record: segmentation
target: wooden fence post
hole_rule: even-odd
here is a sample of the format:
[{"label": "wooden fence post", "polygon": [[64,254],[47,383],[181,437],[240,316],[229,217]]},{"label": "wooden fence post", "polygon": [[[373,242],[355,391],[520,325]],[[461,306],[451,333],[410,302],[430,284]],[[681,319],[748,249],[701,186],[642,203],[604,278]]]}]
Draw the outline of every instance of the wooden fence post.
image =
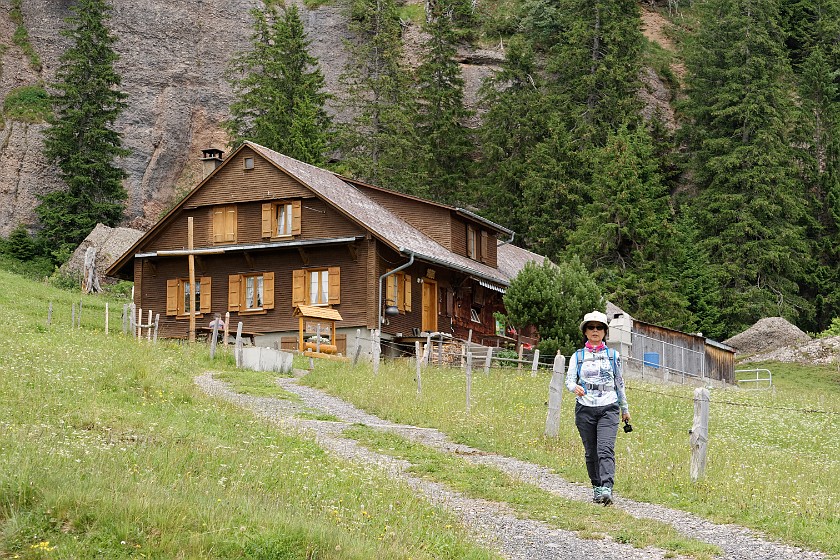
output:
[{"label": "wooden fence post", "polygon": [[379,329],[374,329],[372,332],[372,339],[373,371],[374,375],[378,375],[379,369],[380,354],[381,352],[380,342],[381,330]]},{"label": "wooden fence post", "polygon": [[147,335],[147,341],[151,341],[152,333],[152,319],[153,313],[151,309],[150,308],[148,312]]},{"label": "wooden fence post", "polygon": [[536,377],[537,376],[537,372],[539,360],[539,349],[535,350],[534,355],[532,366],[532,377]]},{"label": "wooden fence post", "polygon": [[235,359],[236,367],[241,367],[242,363],[242,338],[243,322],[238,322],[236,337],[235,342]]},{"label": "wooden fence post", "polygon": [[71,328],[75,328],[76,322],[76,308],[75,303],[72,304],[71,315]]},{"label": "wooden fence post", "polygon": [[427,338],[426,347],[424,350],[424,366],[428,365],[430,361],[431,357],[432,348],[431,341],[431,334],[427,333]]},{"label": "wooden fence post", "polygon": [[[226,350],[228,343],[229,336],[230,316],[230,312],[226,312],[224,322],[224,333],[223,344]],[[281,339],[281,346],[280,351],[282,348],[282,336]]]},{"label": "wooden fence post", "polygon": [[420,342],[415,340],[415,356],[416,362],[415,366],[416,370],[417,390],[417,394],[421,395],[422,391],[421,370],[422,356],[420,348]]},{"label": "wooden fence post", "polygon": [[159,325],[159,314],[158,312],[155,316],[154,327],[154,332],[153,341],[156,345],[157,342]]},{"label": "wooden fence post", "polygon": [[137,317],[135,325],[136,329],[136,337],[139,341],[142,336],[142,327],[143,311],[141,307],[137,311]]},{"label": "wooden fence post", "polygon": [[122,335],[126,335],[128,328],[129,319],[128,314],[128,308],[129,308],[128,304],[124,304],[123,307],[122,318],[121,316],[122,322]]},{"label": "wooden fence post", "polygon": [[492,359],[493,352],[493,348],[491,345],[487,350],[487,354],[485,364],[484,373],[488,375],[489,375]]},{"label": "wooden fence post", "polygon": [[691,454],[690,473],[692,481],[696,481],[700,478],[704,476],[708,438],[708,428],[710,397],[709,391],[704,388],[696,388],[694,394],[694,417],[692,429],[690,433],[690,442]]},{"label": "wooden fence post", "polygon": [[547,437],[557,437],[559,432],[560,416],[560,412],[562,401],[562,393],[564,388],[565,370],[565,357],[558,352],[554,360],[552,378],[550,382],[549,389],[548,414],[547,415],[545,433]]},{"label": "wooden fence post", "polygon": [[466,413],[469,414],[470,412],[471,398],[472,373],[472,353],[467,351],[466,358]]},{"label": "wooden fence post", "polygon": [[79,305],[78,324],[78,328],[81,328],[82,322],[82,302],[80,299]]},{"label": "wooden fence post", "polygon": [[361,345],[361,329],[357,329],[356,334],[356,345],[354,354],[352,362],[354,366],[358,363],[360,355],[362,343]]},{"label": "wooden fence post", "polygon": [[106,337],[109,333],[109,304],[107,301],[105,304],[105,331]]},{"label": "wooden fence post", "polygon": [[217,313],[214,318],[210,344],[210,357],[212,361],[215,357],[217,341],[219,328],[219,323],[220,315]]},{"label": "wooden fence post", "polygon": [[524,348],[520,343],[518,354],[517,371],[517,373],[521,372]]}]

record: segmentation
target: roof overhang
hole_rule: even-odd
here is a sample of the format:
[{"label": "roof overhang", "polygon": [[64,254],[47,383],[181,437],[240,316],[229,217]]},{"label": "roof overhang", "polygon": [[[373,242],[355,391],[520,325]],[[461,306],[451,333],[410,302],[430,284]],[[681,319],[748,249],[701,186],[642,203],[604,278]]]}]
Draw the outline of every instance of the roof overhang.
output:
[{"label": "roof overhang", "polygon": [[401,254],[408,254],[413,253],[417,259],[434,264],[456,270],[476,279],[479,282],[484,281],[488,286],[491,289],[504,293],[504,289],[509,286],[509,282],[501,278],[485,274],[478,270],[442,259],[426,255],[404,248],[400,248]]},{"label": "roof overhang", "polygon": [[190,251],[185,249],[165,250],[135,254],[133,258],[182,257],[191,254],[198,256],[212,254],[230,254],[251,251],[290,248],[298,248],[314,246],[322,246],[351,243],[364,238],[361,236],[338,238],[275,242],[243,245],[235,245],[203,248]]}]

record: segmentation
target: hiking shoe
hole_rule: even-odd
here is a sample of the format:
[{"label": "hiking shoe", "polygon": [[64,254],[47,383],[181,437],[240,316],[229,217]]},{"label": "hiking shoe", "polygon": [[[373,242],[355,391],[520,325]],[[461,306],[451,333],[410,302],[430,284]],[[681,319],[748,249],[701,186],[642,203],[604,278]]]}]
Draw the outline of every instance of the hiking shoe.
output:
[{"label": "hiking shoe", "polygon": [[593,502],[596,503],[602,503],[602,497],[603,487],[598,486],[594,486],[593,489]]},{"label": "hiking shoe", "polygon": [[602,504],[606,506],[612,504],[611,488],[607,487],[603,487],[601,490],[600,498],[597,502]]}]

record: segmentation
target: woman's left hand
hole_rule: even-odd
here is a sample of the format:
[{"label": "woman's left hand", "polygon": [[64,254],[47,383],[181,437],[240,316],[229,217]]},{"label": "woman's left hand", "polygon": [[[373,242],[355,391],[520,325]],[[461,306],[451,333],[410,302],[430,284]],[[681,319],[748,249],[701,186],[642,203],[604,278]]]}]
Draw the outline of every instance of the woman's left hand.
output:
[{"label": "woman's left hand", "polygon": [[631,420],[630,414],[628,413],[623,413],[622,416],[622,420],[625,422],[629,423]]}]

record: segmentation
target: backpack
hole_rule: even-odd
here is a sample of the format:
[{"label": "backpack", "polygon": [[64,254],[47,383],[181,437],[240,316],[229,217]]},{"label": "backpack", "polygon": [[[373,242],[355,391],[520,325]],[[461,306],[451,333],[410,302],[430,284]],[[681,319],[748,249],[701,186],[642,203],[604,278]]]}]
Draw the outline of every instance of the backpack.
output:
[{"label": "backpack", "polygon": [[[581,348],[576,351],[577,359],[577,381],[579,385],[581,381],[580,375],[582,364],[584,360],[585,352],[585,348]],[[612,368],[613,376],[614,380],[617,369],[616,371],[616,363],[617,355],[616,351],[608,347],[606,349],[608,358],[611,364]]]}]

